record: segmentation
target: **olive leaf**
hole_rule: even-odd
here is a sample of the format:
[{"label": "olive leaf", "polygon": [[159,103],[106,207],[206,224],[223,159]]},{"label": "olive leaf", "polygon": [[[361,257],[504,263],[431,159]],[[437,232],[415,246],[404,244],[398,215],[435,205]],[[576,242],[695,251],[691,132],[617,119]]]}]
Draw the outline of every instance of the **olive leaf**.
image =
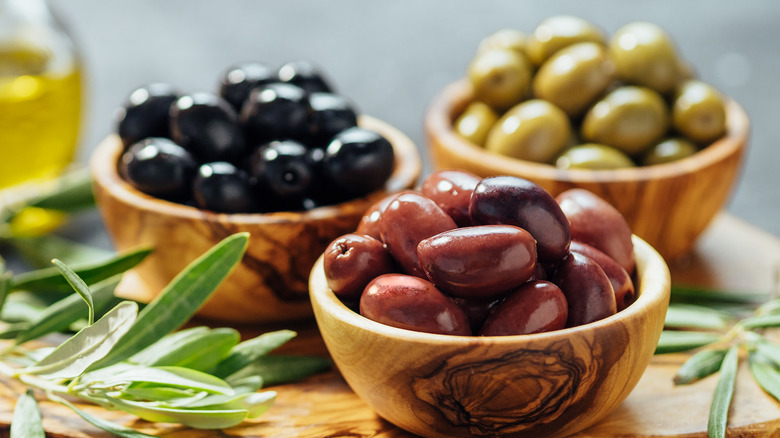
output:
[{"label": "olive leaf", "polygon": [[227,382],[235,386],[248,377],[255,375],[261,376],[263,380],[263,384],[268,386],[296,381],[328,369],[332,366],[330,360],[324,357],[314,356],[270,355],[259,358],[251,364],[233,374],[226,379]]},{"label": "olive leaf", "polygon": [[705,346],[718,341],[722,337],[718,334],[709,332],[685,331],[677,331],[663,330],[658,343],[654,354],[662,354],[686,351]]},{"label": "olive leaf", "polygon": [[74,389],[89,388],[111,388],[123,385],[128,385],[141,383],[155,386],[185,388],[217,394],[234,396],[235,392],[231,386],[223,380],[209,374],[195,370],[179,367],[154,367],[136,366],[127,368],[121,372],[108,376],[100,381],[85,382],[81,380],[78,385],[73,385]]},{"label": "olive leaf", "polygon": [[174,347],[158,356],[147,365],[152,366],[178,366],[207,372],[220,362],[240,341],[240,334],[236,330],[229,328],[218,328],[205,331],[197,335],[188,337]]},{"label": "olive leaf", "polygon": [[71,409],[83,419],[93,425],[103,430],[120,437],[125,438],[160,438],[160,437],[143,433],[127,427],[121,426],[90,414],[80,409],[65,399],[51,393],[47,393],[48,398]]},{"label": "olive leaf", "polygon": [[711,375],[718,371],[728,350],[724,349],[716,350],[703,350],[698,352],[689,358],[677,371],[673,379],[676,385],[688,384]]},{"label": "olive leaf", "polygon": [[249,413],[247,409],[194,409],[161,407],[154,403],[141,402],[117,398],[94,400],[105,406],[117,408],[148,421],[167,423],[177,423],[194,428],[207,429],[221,429],[238,425],[246,419]]},{"label": "olive leaf", "polygon": [[674,284],[671,288],[671,299],[674,301],[682,301],[694,303],[700,303],[704,305],[711,305],[718,302],[723,303],[757,304],[765,302],[769,296],[768,294],[748,291],[724,291],[699,287]]},{"label": "olive leaf", "polygon": [[209,327],[200,326],[196,326],[171,333],[162,337],[162,338],[127,359],[127,362],[140,365],[145,365],[149,366],[155,362],[157,358],[165,354],[179,345],[187,342],[190,338],[198,336],[209,331]]},{"label": "olive leaf", "polygon": [[780,327],[780,314],[765,314],[763,315],[757,315],[743,320],[739,323],[743,328],[748,329],[761,328]]},{"label": "olive leaf", "polygon": [[243,409],[247,410],[247,418],[257,418],[267,411],[275,401],[277,393],[274,391],[265,391],[261,393],[245,393],[232,396],[214,395],[208,396],[184,405],[190,408],[196,408],[216,410],[223,410],[234,409],[238,410]]},{"label": "olive leaf", "polygon": [[14,409],[10,431],[10,438],[45,438],[45,433],[42,423],[41,414],[36,400],[31,389],[28,389],[25,393],[21,394],[18,399]]},{"label": "olive leaf", "polygon": [[30,265],[42,268],[50,267],[50,260],[56,257],[68,264],[75,265],[87,263],[93,263],[97,260],[102,260],[112,256],[114,252],[90,246],[81,244],[52,234],[31,237],[15,237],[8,241]]},{"label": "olive leaf", "polygon": [[281,330],[279,331],[265,333],[252,339],[242,342],[234,347],[226,358],[222,360],[212,373],[216,376],[223,377],[227,377],[250,364],[262,356],[292,339],[298,334],[290,330]]},{"label": "olive leaf", "polygon": [[677,303],[673,303],[668,306],[665,322],[665,327],[672,328],[684,328],[707,329],[714,330],[723,329],[727,326],[731,316],[723,312],[708,307],[697,305]]},{"label": "olive leaf", "polygon": [[780,346],[777,345],[770,342],[761,336],[758,341],[754,343],[755,348],[761,355],[775,364],[775,366],[780,366]]},{"label": "olive leaf", "polygon": [[71,213],[93,208],[95,205],[95,200],[92,189],[92,181],[89,169],[82,168],[77,170],[64,174],[56,179],[56,185],[51,189],[28,200],[26,204],[28,206],[60,211],[66,213]]},{"label": "olive leaf", "polygon": [[774,364],[759,351],[754,351],[749,354],[748,360],[749,368],[752,375],[762,388],[766,392],[780,402],[780,373]]},{"label": "olive leaf", "polygon": [[52,262],[56,266],[68,283],[79,296],[84,300],[88,307],[88,325],[92,325],[94,321],[94,304],[92,299],[92,295],[87,285],[82,278],[80,278],[77,274],[61,261],[57,259],[53,259]]},{"label": "olive leaf", "polygon": [[709,415],[708,426],[708,434],[710,438],[725,438],[727,428],[728,414],[729,409],[733,395],[738,365],[738,346],[734,346],[729,349],[724,358],[720,368],[719,379],[715,389]]}]

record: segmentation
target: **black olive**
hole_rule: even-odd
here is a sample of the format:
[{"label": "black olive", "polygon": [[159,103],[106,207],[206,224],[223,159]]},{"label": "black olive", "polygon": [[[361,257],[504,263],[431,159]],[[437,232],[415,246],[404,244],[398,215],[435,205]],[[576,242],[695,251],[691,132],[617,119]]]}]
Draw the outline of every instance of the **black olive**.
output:
[{"label": "black olive", "polygon": [[280,81],[290,83],[299,86],[308,92],[334,92],[323,72],[318,67],[307,61],[298,60],[289,62],[280,67],[278,71],[278,77]]},{"label": "black olive", "polygon": [[265,84],[278,81],[277,74],[275,70],[265,64],[254,62],[247,62],[233,65],[224,71],[220,78],[220,83],[219,92],[220,96],[231,104],[238,113],[248,98],[252,89]]},{"label": "black olive", "polygon": [[330,93],[315,92],[309,96],[309,101],[312,112],[310,116],[310,129],[313,145],[318,146],[326,146],[336,134],[357,125],[357,115],[353,104],[346,97]]},{"label": "black olive", "polygon": [[119,168],[121,176],[134,187],[143,192],[156,197],[177,202],[186,202],[191,193],[192,182],[198,166],[196,161],[189,152],[169,139],[164,138],[152,137],[140,141],[130,146],[120,159]]},{"label": "black olive", "polygon": [[300,143],[290,140],[284,141],[275,141],[259,147],[251,156],[251,176],[256,179],[258,192],[261,196],[274,199],[275,204],[270,209],[266,205],[263,210],[300,209],[302,200],[309,192],[314,182],[313,171],[308,155],[308,149]]},{"label": "black olive", "polygon": [[226,162],[214,162],[201,165],[193,184],[193,194],[198,208],[227,213],[250,213],[258,210],[254,189],[247,174],[230,163]]},{"label": "black olive", "polygon": [[308,124],[310,109],[306,93],[302,88],[291,84],[274,83],[262,87],[253,89],[240,114],[240,121],[243,126],[249,142],[255,144],[266,143],[275,140],[293,139],[306,141],[309,137]]},{"label": "black olive", "polygon": [[180,97],[171,107],[171,136],[174,141],[189,151],[202,162],[225,161],[236,161],[244,157],[246,153],[246,145],[243,133],[234,110],[225,100],[211,93],[195,93]]},{"label": "black olive", "polygon": [[162,83],[155,83],[138,88],[131,93],[124,104],[117,111],[115,115],[117,126],[117,132],[125,147],[145,138],[150,137],[163,137],[170,138],[169,127],[169,109],[172,103],[178,99],[179,94],[172,86]]}]

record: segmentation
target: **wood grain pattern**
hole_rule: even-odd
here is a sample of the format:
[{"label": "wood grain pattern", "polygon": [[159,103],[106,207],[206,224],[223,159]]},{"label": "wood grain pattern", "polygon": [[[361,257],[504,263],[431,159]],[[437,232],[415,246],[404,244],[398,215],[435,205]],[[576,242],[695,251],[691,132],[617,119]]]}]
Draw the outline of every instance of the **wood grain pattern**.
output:
[{"label": "wood grain pattern", "polygon": [[562,170],[549,165],[530,162],[487,152],[482,148],[464,140],[452,130],[453,121],[473,99],[471,86],[463,79],[446,87],[432,102],[425,116],[425,127],[428,149],[436,169],[464,169],[480,176],[513,175],[532,180],[556,196],[562,191],[576,187],[587,189],[607,200],[625,216],[633,231],[648,242],[669,260],[688,252],[692,247],[696,239],[727,200],[735,184],[746,148],[749,132],[749,121],[743,109],[734,100],[727,103],[727,135],[693,156],[670,164],[626,169],[593,171],[583,170]]},{"label": "wood grain pattern", "polygon": [[397,166],[383,189],[362,198],[305,212],[284,212],[265,214],[217,214],[157,199],[137,191],[119,177],[115,167],[121,153],[121,144],[116,136],[108,137],[95,151],[90,164],[95,183],[95,193],[105,224],[118,250],[141,246],[152,246],[155,250],[147,259],[124,278],[118,289],[120,294],[136,299],[155,295],[188,264],[224,238],[234,233],[246,231],[251,233],[248,249],[241,263],[199,312],[203,316],[227,321],[260,323],[295,320],[311,317],[307,283],[311,265],[333,239],[355,229],[364,212],[369,206],[389,193],[412,187],[421,173],[421,160],[416,146],[403,134],[381,121],[364,116],[360,120],[361,126],[381,132],[394,146]]}]

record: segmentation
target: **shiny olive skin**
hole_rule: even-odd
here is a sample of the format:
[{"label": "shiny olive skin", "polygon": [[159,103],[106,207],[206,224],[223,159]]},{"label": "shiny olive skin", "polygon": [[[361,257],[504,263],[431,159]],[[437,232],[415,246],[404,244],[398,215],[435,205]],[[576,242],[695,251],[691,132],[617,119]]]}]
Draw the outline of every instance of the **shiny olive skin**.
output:
[{"label": "shiny olive skin", "polygon": [[354,234],[348,234],[335,239],[326,249],[323,256],[323,266],[328,286],[340,299],[351,300],[358,299],[369,282],[381,275],[394,272],[394,264],[392,258],[381,242],[369,236]]},{"label": "shiny olive skin", "polygon": [[389,203],[379,220],[380,233],[381,239],[385,244],[393,257],[401,266],[405,273],[423,278],[428,278],[419,263],[417,247],[422,240],[445,231],[457,228],[456,223],[433,201],[428,198],[416,193],[405,193],[397,196]]},{"label": "shiny olive skin", "polygon": [[629,274],[633,274],[635,265],[633,250],[632,234],[629,226],[622,214],[603,199],[584,189],[570,189],[559,194],[556,199],[569,222],[572,240],[576,240],[594,247],[608,255],[621,265]]},{"label": "shiny olive skin", "polygon": [[616,261],[604,253],[589,245],[576,241],[572,241],[570,250],[583,255],[598,263],[609,279],[615,295],[617,311],[623,310],[634,300],[635,292],[634,284],[629,275]]},{"label": "shiny olive skin", "polygon": [[510,293],[504,301],[492,309],[481,329],[480,336],[499,336],[518,335],[547,332],[565,328],[568,315],[568,307],[566,298],[560,288],[551,282],[543,281],[535,281],[526,283]]},{"label": "shiny olive skin", "polygon": [[529,36],[524,32],[514,29],[500,29],[482,39],[479,44],[476,52],[479,53],[494,49],[505,49],[512,50],[525,55]]},{"label": "shiny olive skin", "polygon": [[645,155],[642,162],[643,165],[652,165],[670,163],[693,155],[698,151],[698,147],[693,143],[683,138],[677,138],[667,139],[653,146]]},{"label": "shiny olive skin", "polygon": [[568,254],[571,234],[568,220],[556,201],[546,190],[534,183],[521,178],[506,176],[486,178],[479,182],[472,195],[469,211],[473,224],[514,225],[527,231],[536,239],[539,262],[555,264]]},{"label": "shiny olive skin", "polygon": [[394,168],[394,150],[392,144],[382,135],[374,131],[359,127],[351,127],[337,134],[326,148],[322,164],[324,173],[335,189],[355,197],[365,195],[383,187],[385,183],[392,173]]},{"label": "shiny olive skin", "polygon": [[646,22],[634,22],[625,25],[616,31],[609,43],[609,50],[610,56],[615,62],[618,78],[626,83],[639,85],[648,87],[662,93],[668,93],[674,90],[680,78],[679,63],[677,54],[672,40],[664,30],[655,24]]},{"label": "shiny olive skin", "polygon": [[452,300],[441,292],[430,282],[417,277],[400,274],[385,274],[374,279],[366,287],[361,297],[359,307],[361,315],[377,322],[399,328],[430,333],[468,336],[472,334],[467,316]]},{"label": "shiny olive skin", "polygon": [[256,62],[247,62],[233,65],[227,68],[220,77],[219,86],[219,95],[234,107],[235,111],[240,112],[252,89],[267,84],[278,81],[276,70],[264,64]]},{"label": "shiny olive skin", "polygon": [[571,136],[571,125],[568,117],[565,112],[551,103],[540,99],[532,99],[523,102],[511,108],[498,120],[490,131],[485,142],[485,149],[492,152],[520,159],[537,162],[548,163],[566,146]]},{"label": "shiny olive skin", "polygon": [[535,97],[546,100],[554,104],[572,117],[576,117],[583,113],[598,97],[604,93],[614,78],[614,66],[605,49],[602,45],[590,42],[585,42],[572,45],[560,50],[541,66],[534,77],[532,85]]},{"label": "shiny olive skin", "polygon": [[149,137],[157,137],[170,138],[170,122],[169,111],[170,107],[179,97],[179,92],[169,84],[161,83],[153,83],[134,90],[128,97],[126,102],[117,111],[115,115],[117,126],[117,132],[126,149],[132,144]]},{"label": "shiny olive skin", "polygon": [[196,160],[189,152],[169,139],[165,138],[151,137],[135,143],[126,150],[121,157],[118,167],[121,176],[135,188],[147,194],[160,198],[177,202],[188,200],[191,195],[192,182],[198,167]]},{"label": "shiny olive skin", "polygon": [[311,141],[313,146],[324,147],[339,133],[351,127],[357,126],[357,112],[353,103],[346,97],[332,93],[314,92],[309,95],[309,102],[312,112],[309,118],[309,128]]},{"label": "shiny olive skin", "polygon": [[551,281],[560,288],[566,298],[568,306],[568,314],[566,327],[573,327],[596,321],[615,314],[617,310],[615,296],[609,279],[600,266],[596,262],[581,254],[574,252],[564,259],[554,274]]},{"label": "shiny olive skin", "polygon": [[189,151],[201,162],[208,162],[225,161],[237,163],[243,159],[247,153],[247,147],[242,129],[238,122],[237,114],[231,105],[219,96],[210,93],[201,92],[182,96],[171,105],[170,112],[170,124],[171,138],[177,143]]},{"label": "shiny olive skin", "polygon": [[422,184],[421,189],[422,194],[432,200],[446,213],[452,218],[459,227],[463,227],[472,225],[469,213],[469,208],[471,196],[474,189],[480,181],[479,177],[466,171],[456,170],[444,170],[435,172],[426,177]]},{"label": "shiny olive skin", "polygon": [[632,86],[623,86],[614,90],[594,105],[586,114],[582,123],[581,135],[587,141],[616,147],[629,155],[640,154],[662,138],[666,134],[669,127],[669,111],[663,98],[656,92],[648,88]]},{"label": "shiny olive skin", "polygon": [[529,58],[534,65],[539,67],[556,52],[568,46],[582,42],[591,42],[604,45],[606,41],[605,33],[593,24],[579,17],[564,15],[550,17],[540,22],[529,39],[527,45],[527,51]]},{"label": "shiny olive skin", "polygon": [[373,239],[381,240],[381,233],[379,223],[380,218],[389,204],[400,194],[409,193],[415,194],[418,193],[411,190],[406,190],[401,192],[388,195],[370,206],[363,215],[356,229],[355,233],[369,236],[375,238]]},{"label": "shiny olive skin", "polygon": [[251,213],[259,210],[258,199],[255,193],[255,188],[246,172],[235,167],[232,163],[224,162],[214,162],[201,165],[193,183],[193,197],[198,208],[225,213]]},{"label": "shiny olive skin", "polygon": [[499,111],[504,110],[518,103],[525,97],[532,79],[532,67],[526,57],[522,54],[512,50],[502,49],[493,49],[477,54],[468,66],[468,77],[474,89],[474,94],[477,100],[484,102],[494,109]]},{"label": "shiny olive skin", "polygon": [[258,193],[277,205],[271,208],[263,208],[267,211],[273,210],[296,209],[300,202],[310,191],[315,182],[313,170],[305,146],[293,140],[275,141],[258,147],[250,157],[250,174],[257,182]]},{"label": "shiny olive skin", "polygon": [[697,80],[690,80],[681,85],[672,106],[672,119],[675,130],[690,139],[700,144],[708,144],[723,136],[726,130],[726,116],[725,103],[721,94],[713,86]]},{"label": "shiny olive skin", "polygon": [[421,241],[417,248],[419,262],[429,279],[440,289],[456,297],[485,299],[494,298],[525,283],[534,273],[536,262],[536,244],[530,233],[518,227],[506,225],[485,225],[460,228],[443,232]]},{"label": "shiny olive skin", "polygon": [[604,145],[592,143],[581,144],[568,149],[556,159],[556,167],[563,169],[587,169],[596,170],[628,168],[635,167],[635,163],[623,152],[615,148]]},{"label": "shiny olive skin", "polygon": [[277,140],[290,139],[305,142],[309,140],[309,115],[311,111],[306,91],[296,85],[285,83],[271,83],[252,90],[239,115],[239,120],[244,128],[247,139],[251,144],[259,144]]},{"label": "shiny olive skin", "polygon": [[301,60],[287,62],[278,69],[277,74],[278,78],[281,82],[293,84],[302,88],[309,93],[320,92],[326,92],[333,93],[334,89],[321,69],[310,62]]},{"label": "shiny olive skin", "polygon": [[499,117],[490,106],[482,102],[475,101],[470,103],[461,115],[454,121],[454,128],[455,132],[468,141],[477,145],[483,146],[490,130],[495,124]]},{"label": "shiny olive skin", "polygon": [[501,295],[500,297],[486,300],[482,299],[472,299],[455,297],[451,297],[451,300],[463,310],[469,321],[471,329],[474,334],[479,333],[480,330],[490,313],[491,309],[503,301],[505,297]]}]

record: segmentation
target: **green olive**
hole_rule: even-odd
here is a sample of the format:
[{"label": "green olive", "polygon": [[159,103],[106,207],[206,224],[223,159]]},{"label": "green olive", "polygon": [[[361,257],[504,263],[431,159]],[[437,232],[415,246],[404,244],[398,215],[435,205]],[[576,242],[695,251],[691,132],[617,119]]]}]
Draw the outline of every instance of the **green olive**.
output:
[{"label": "green olive", "polygon": [[527,54],[532,63],[537,67],[559,50],[570,45],[581,42],[591,42],[605,44],[606,38],[604,32],[596,26],[588,21],[578,17],[565,15],[560,15],[547,18],[536,27],[527,44]]},{"label": "green olive", "polygon": [[713,86],[697,80],[689,80],[682,85],[672,106],[672,114],[673,126],[679,133],[692,140],[701,144],[708,144],[725,134],[726,126],[726,118],[724,98]]},{"label": "green olive", "polygon": [[578,116],[598,98],[602,95],[614,78],[614,67],[604,47],[595,43],[585,42],[571,45],[557,52],[542,65],[534,77],[532,85],[535,97],[550,101],[562,109],[572,117]]},{"label": "green olive", "polygon": [[643,165],[651,165],[669,163],[692,155],[699,150],[694,143],[682,138],[671,138],[663,141],[652,147],[645,156],[642,162]]},{"label": "green olive", "polygon": [[616,65],[617,77],[624,82],[649,87],[661,93],[669,93],[674,90],[680,79],[680,64],[673,41],[663,29],[654,24],[646,22],[634,22],[621,27],[613,36],[609,43],[609,53]]},{"label": "green olive", "polygon": [[524,55],[526,54],[526,48],[528,39],[528,35],[524,32],[513,29],[502,29],[493,33],[482,39],[477,49],[477,53],[479,53],[494,49],[507,49],[515,51]]},{"label": "green olive", "polygon": [[476,101],[471,103],[461,115],[456,120],[454,124],[455,131],[461,136],[472,143],[479,145],[484,145],[488,133],[499,117],[486,103]]},{"label": "green olive", "polygon": [[486,149],[493,152],[525,160],[549,163],[565,146],[571,137],[571,126],[566,113],[554,105],[544,100],[533,99],[524,102],[508,110],[496,123],[488,135],[485,145]]},{"label": "green olive", "polygon": [[502,49],[494,49],[477,54],[470,64],[468,70],[468,74],[474,89],[475,97],[479,100],[489,105],[496,110],[503,110],[516,104],[523,99],[530,85],[532,74],[532,67],[525,56],[512,50]]},{"label": "green olive", "polygon": [[572,147],[559,156],[556,161],[556,167],[563,169],[614,169],[634,167],[634,162],[623,152],[615,148],[601,144],[587,143]]},{"label": "green olive", "polygon": [[611,92],[598,102],[586,113],[582,125],[582,136],[586,141],[613,146],[630,155],[635,155],[639,154],[660,140],[667,132],[669,125],[669,117],[666,103],[658,93],[648,88],[632,86],[622,86]]}]

